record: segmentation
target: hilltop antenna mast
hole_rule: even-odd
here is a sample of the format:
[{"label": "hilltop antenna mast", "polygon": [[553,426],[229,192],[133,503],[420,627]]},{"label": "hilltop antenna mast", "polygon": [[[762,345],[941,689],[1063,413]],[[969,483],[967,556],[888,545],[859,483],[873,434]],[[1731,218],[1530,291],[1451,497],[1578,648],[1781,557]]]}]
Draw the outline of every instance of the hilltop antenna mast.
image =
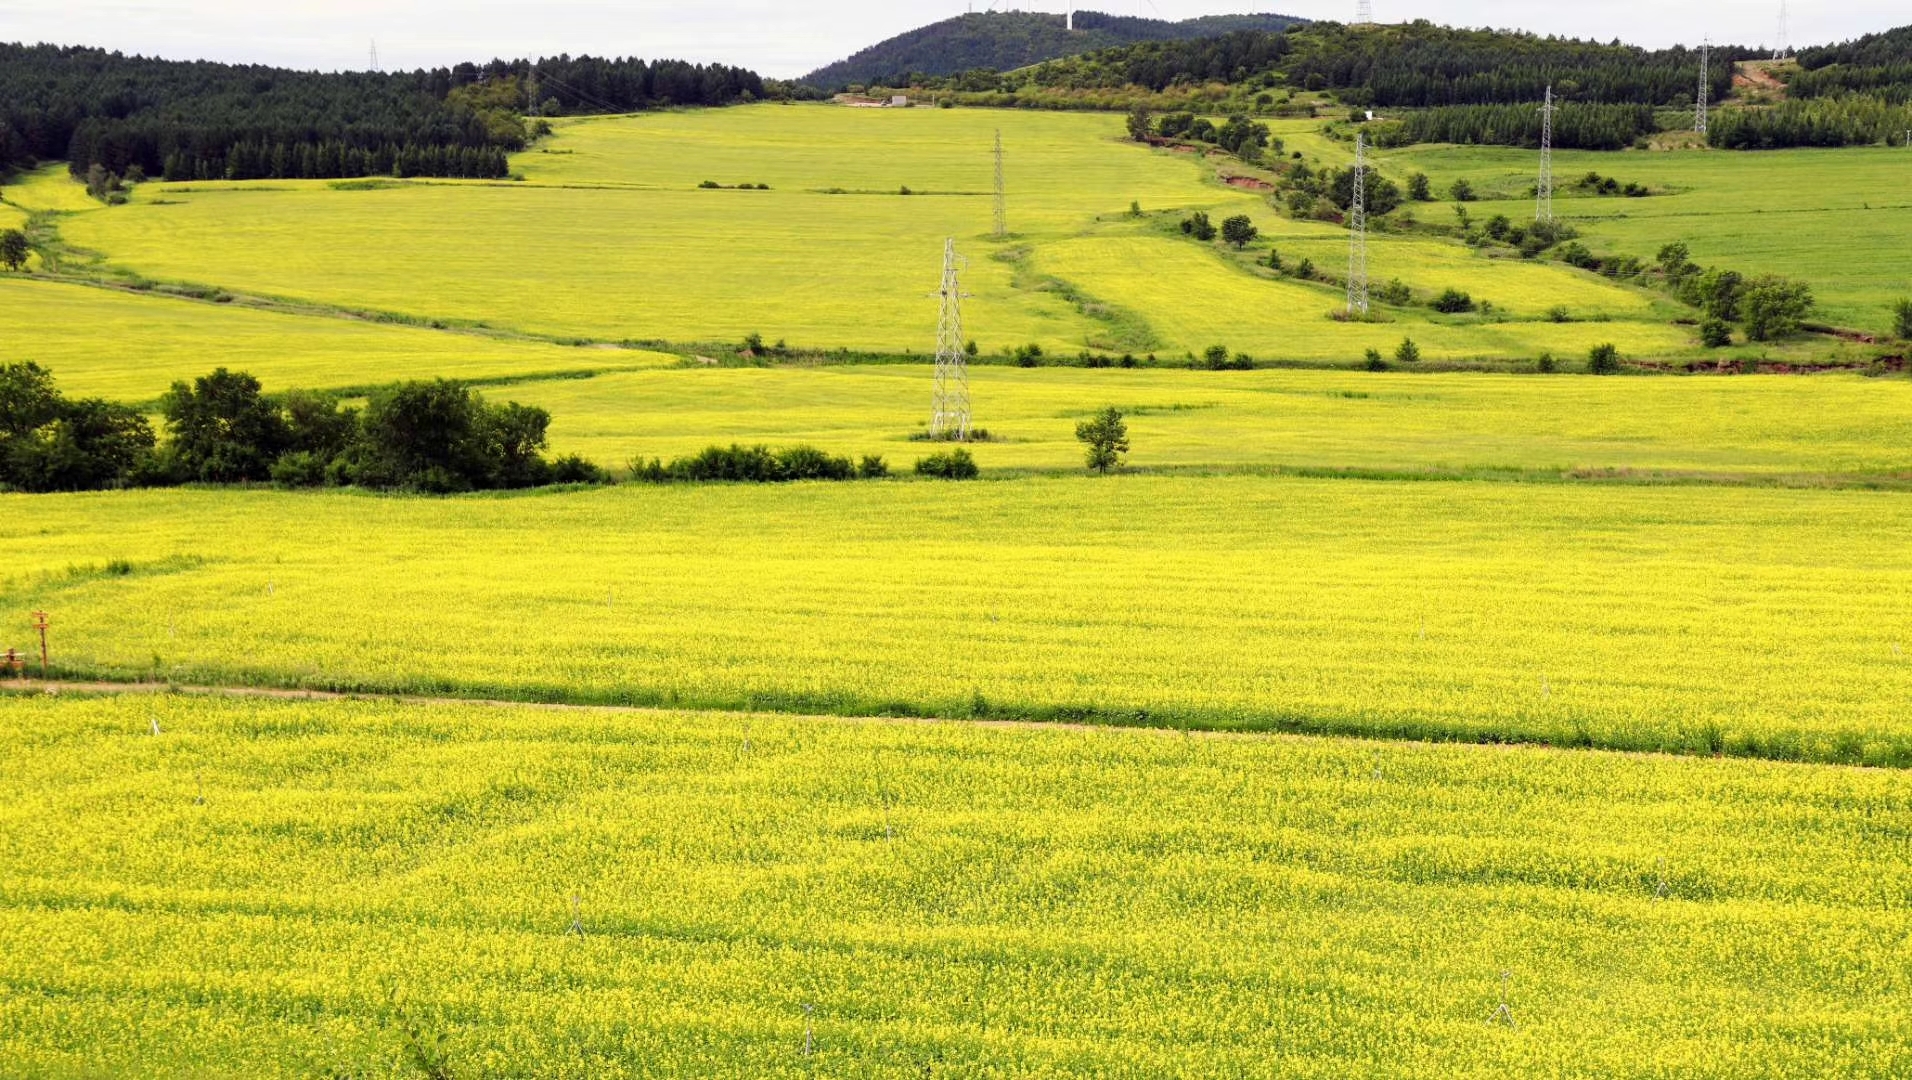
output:
[{"label": "hilltop antenna mast", "polygon": [[961,310],[961,302],[965,295],[961,292],[959,274],[964,261],[956,254],[954,238],[946,239],[942,284],[939,294],[941,312],[935,366],[935,386],[930,436],[935,439],[969,440],[971,420]]},{"label": "hilltop antenna mast", "polygon": [[1705,136],[1708,132],[1708,114],[1711,90],[1710,75],[1710,37],[1703,42],[1701,53],[1701,66],[1699,87],[1696,99],[1695,132]]},{"label": "hilltop antenna mast", "polygon": [[1347,315],[1365,317],[1369,312],[1369,289],[1367,247],[1367,219],[1365,203],[1366,144],[1364,132],[1357,132],[1357,139],[1350,210],[1350,255],[1347,285]]},{"label": "hilltop antenna mast", "polygon": [[1550,83],[1546,91],[1545,102],[1541,110],[1543,117],[1540,157],[1540,173],[1537,188],[1537,200],[1536,221],[1552,222],[1553,218],[1554,179],[1552,161],[1553,121],[1557,107],[1554,102]]},{"label": "hilltop antenna mast", "polygon": [[1355,25],[1371,25],[1374,21],[1372,0],[1357,0],[1356,13],[1354,21]]},{"label": "hilltop antenna mast", "polygon": [[1007,237],[1006,208],[1006,190],[1003,143],[1000,129],[996,130],[994,157],[994,235],[998,241]]},{"label": "hilltop antenna mast", "polygon": [[1787,59],[1791,54],[1789,39],[1789,15],[1786,0],[1781,0],[1778,24],[1778,31],[1776,47],[1773,60],[1777,61]]}]

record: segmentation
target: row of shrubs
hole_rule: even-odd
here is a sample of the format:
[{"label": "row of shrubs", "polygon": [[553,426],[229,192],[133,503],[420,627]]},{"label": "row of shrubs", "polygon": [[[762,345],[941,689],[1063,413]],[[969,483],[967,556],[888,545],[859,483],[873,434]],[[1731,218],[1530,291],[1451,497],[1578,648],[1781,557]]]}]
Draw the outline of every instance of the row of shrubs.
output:
[{"label": "row of shrubs", "polygon": [[[774,450],[764,445],[746,446],[734,444],[727,447],[712,446],[694,455],[665,462],[657,458],[632,460],[629,470],[633,481],[656,484],[728,482],[779,483],[802,481],[840,481],[880,479],[890,476],[890,468],[881,456],[865,455],[858,461],[828,453],[806,445]],[[975,479],[980,471],[968,451],[960,448],[919,459],[913,470],[919,475],[947,479]]]},{"label": "row of shrubs", "polygon": [[543,456],[550,417],[544,410],[512,403],[494,406],[464,385],[447,381],[401,383],[372,392],[364,410],[344,407],[334,398],[304,391],[269,397],[252,375],[220,369],[191,383],[177,382],[159,403],[169,438],[162,444],[148,419],[137,409],[96,399],[69,400],[57,389],[52,373],[31,362],[0,366],[0,486],[28,492],[95,490],[116,487],[271,481],[290,486],[345,485],[442,493],[603,480],[597,467],[574,456],[550,462]]}]

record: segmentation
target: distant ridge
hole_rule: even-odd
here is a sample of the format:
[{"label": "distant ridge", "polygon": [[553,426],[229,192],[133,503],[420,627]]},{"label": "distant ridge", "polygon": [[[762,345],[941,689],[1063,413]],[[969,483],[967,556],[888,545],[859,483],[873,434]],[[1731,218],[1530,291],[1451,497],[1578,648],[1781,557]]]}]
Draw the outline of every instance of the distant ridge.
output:
[{"label": "distant ridge", "polygon": [[904,84],[909,74],[948,76],[980,68],[1005,71],[1091,51],[1143,42],[1206,38],[1243,30],[1277,32],[1307,21],[1277,14],[1207,16],[1178,22],[1077,11],[1074,32],[1067,29],[1063,14],[1004,12],[966,14],[914,30],[865,49],[844,60],[816,70],[800,81],[820,89],[835,91],[854,84]]}]

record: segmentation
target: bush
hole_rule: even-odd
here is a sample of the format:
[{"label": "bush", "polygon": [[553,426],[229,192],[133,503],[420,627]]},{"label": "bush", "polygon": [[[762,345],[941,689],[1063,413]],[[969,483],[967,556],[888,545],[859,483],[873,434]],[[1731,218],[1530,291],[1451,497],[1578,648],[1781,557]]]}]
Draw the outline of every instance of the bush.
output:
[{"label": "bush", "polygon": [[1225,370],[1229,365],[1229,353],[1226,346],[1217,344],[1207,348],[1203,354],[1204,366],[1210,370]]},{"label": "bush", "polygon": [[867,455],[861,459],[857,469],[857,476],[861,479],[880,479],[889,476],[890,471],[888,465],[881,456]]},{"label": "bush", "polygon": [[98,490],[162,478],[154,458],[155,437],[144,416],[132,408],[96,399],[68,401],[55,387],[51,373],[31,363],[0,366],[0,487],[30,492]]},{"label": "bush", "polygon": [[1899,339],[1912,340],[1912,298],[1898,300],[1894,308],[1894,330]]},{"label": "bush", "polygon": [[1012,355],[1017,366],[1027,368],[1037,367],[1043,355],[1043,349],[1038,345],[1032,343],[1016,348]]},{"label": "bush", "polygon": [[1239,249],[1258,238],[1259,232],[1248,215],[1237,215],[1226,219],[1222,224],[1221,235],[1226,242]]},{"label": "bush", "polygon": [[1128,431],[1122,413],[1111,405],[1076,426],[1076,436],[1087,448],[1087,465],[1090,470],[1105,474],[1121,465],[1123,455],[1129,451]]},{"label": "bush", "polygon": [[677,459],[666,465],[657,460],[632,463],[634,479],[655,483],[680,482],[721,482],[778,483],[805,480],[846,481],[859,475],[856,466],[846,457],[834,457],[808,445],[773,451],[764,445],[748,446],[733,443],[730,447],[711,446],[691,457]]},{"label": "bush", "polygon": [[1374,298],[1384,303],[1396,306],[1405,306],[1412,302],[1412,296],[1410,288],[1398,278],[1393,278],[1388,282],[1374,290]]},{"label": "bush", "polygon": [[1732,332],[1731,325],[1722,319],[1710,318],[1701,323],[1700,332],[1702,343],[1708,348],[1720,348],[1732,345]]},{"label": "bush", "polygon": [[271,467],[270,476],[274,483],[284,487],[318,487],[326,484],[328,460],[320,455],[309,451],[294,451],[281,456]]},{"label": "bush", "polygon": [[1371,372],[1383,372],[1388,370],[1388,365],[1379,350],[1370,347],[1365,354],[1365,369]]},{"label": "bush", "polygon": [[[1283,270],[1283,262],[1277,249],[1271,249],[1267,259],[1264,264],[1268,268],[1274,271],[1279,272]],[[1912,304],[1912,301],[1907,301],[1908,304]]]},{"label": "bush", "polygon": [[1475,201],[1477,196],[1470,182],[1464,179],[1458,179],[1450,186],[1450,195],[1454,202],[1463,203]]},{"label": "bush", "polygon": [[1548,317],[1551,322],[1558,324],[1565,324],[1572,321],[1571,312],[1565,305],[1556,305],[1549,310]]},{"label": "bush", "polygon": [[1576,241],[1563,244],[1557,253],[1559,260],[1578,268],[1592,270],[1599,268],[1599,262],[1586,246]]},{"label": "bush", "polygon": [[1455,314],[1473,312],[1476,306],[1470,295],[1453,288],[1447,288],[1430,305],[1434,311],[1446,314]]},{"label": "bush", "polygon": [[1181,227],[1183,232],[1197,240],[1205,242],[1213,241],[1217,235],[1217,231],[1206,212],[1197,211],[1189,218],[1183,221]]},{"label": "bush", "polygon": [[979,474],[979,470],[973,458],[966,450],[956,449],[947,453],[935,454],[915,462],[915,471],[918,475],[943,479],[960,480],[975,479]]},{"label": "bush", "polygon": [[1407,194],[1409,199],[1419,202],[1425,202],[1432,201],[1432,197],[1429,179],[1424,173],[1417,172],[1409,176],[1407,187]]},{"label": "bush", "polygon": [[1746,284],[1742,295],[1743,309],[1748,337],[1754,341],[1771,341],[1797,332],[1816,304],[1807,283],[1766,275]]},{"label": "bush", "polygon": [[1313,280],[1316,275],[1316,269],[1310,258],[1303,258],[1296,268],[1295,277],[1302,280]]},{"label": "bush", "polygon": [[1421,355],[1417,345],[1409,338],[1405,338],[1395,352],[1395,359],[1399,362],[1406,364],[1416,363],[1420,361]]},{"label": "bush", "polygon": [[1542,352],[1536,363],[1536,371],[1542,374],[1551,374],[1557,372],[1557,362],[1551,353]]},{"label": "bush", "polygon": [[611,482],[609,475],[600,467],[576,454],[571,454],[551,462],[548,471],[548,482],[556,484],[598,484]]},{"label": "bush", "polygon": [[1617,347],[1609,342],[1594,347],[1589,353],[1588,373],[1598,375],[1608,375],[1618,373],[1621,368],[1621,360]]}]

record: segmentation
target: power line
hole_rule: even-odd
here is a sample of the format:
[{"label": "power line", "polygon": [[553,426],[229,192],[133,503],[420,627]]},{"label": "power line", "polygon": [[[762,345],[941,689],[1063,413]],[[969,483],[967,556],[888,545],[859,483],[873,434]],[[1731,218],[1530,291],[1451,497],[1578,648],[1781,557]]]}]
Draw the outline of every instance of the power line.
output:
[{"label": "power line", "polygon": [[1003,144],[1000,128],[995,135],[994,162],[994,235],[998,240],[1007,237],[1006,207],[1006,191]]},{"label": "power line", "polygon": [[1702,135],[1708,134],[1708,119],[1711,89],[1710,64],[1710,36],[1702,44],[1699,89],[1696,97],[1695,132]]},{"label": "power line", "polygon": [[1364,132],[1357,132],[1356,153],[1350,209],[1350,252],[1347,288],[1347,315],[1365,317],[1369,312],[1369,290],[1367,244],[1367,219],[1365,203],[1366,145]]},{"label": "power line", "polygon": [[932,438],[965,441],[969,438],[971,418],[961,308],[960,270],[964,262],[955,251],[954,238],[946,239],[941,289],[939,293],[940,309],[932,419],[930,431]]},{"label": "power line", "polygon": [[1537,186],[1537,202],[1536,221],[1552,222],[1553,218],[1554,179],[1552,161],[1552,151],[1554,116],[1557,108],[1554,102],[1551,85],[1547,86],[1545,102],[1541,110],[1543,117],[1543,128],[1541,142],[1540,176]]}]

